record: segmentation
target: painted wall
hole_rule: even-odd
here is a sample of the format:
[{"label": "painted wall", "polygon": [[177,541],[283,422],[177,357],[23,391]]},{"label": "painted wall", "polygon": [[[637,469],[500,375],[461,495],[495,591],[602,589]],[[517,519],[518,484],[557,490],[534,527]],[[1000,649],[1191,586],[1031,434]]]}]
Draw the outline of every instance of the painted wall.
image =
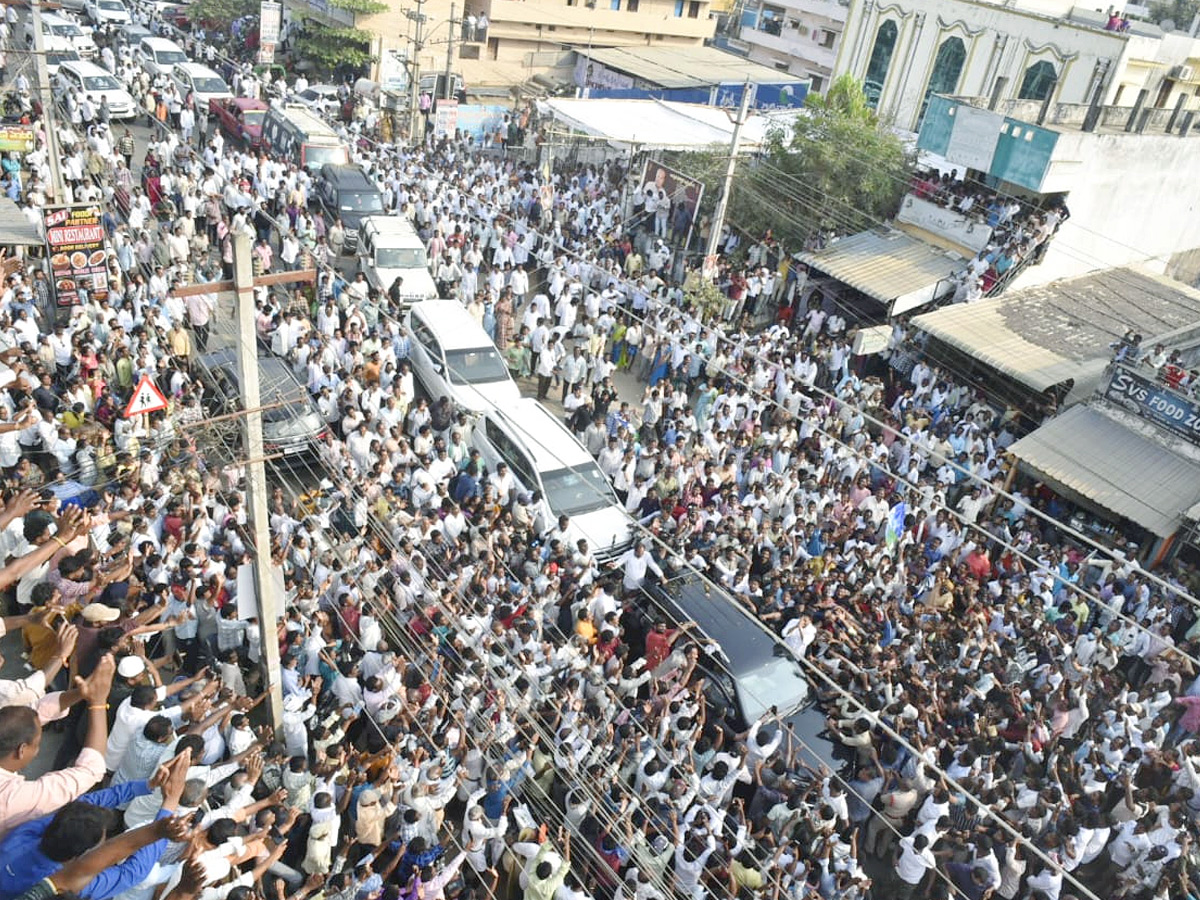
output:
[{"label": "painted wall", "polygon": [[879,112],[901,129],[915,132],[939,48],[954,37],[962,42],[966,57],[955,83],[946,93],[989,96],[998,77],[1009,78],[1003,98],[1018,97],[1026,71],[1040,60],[1052,64],[1059,79],[1055,97],[1065,103],[1084,103],[1105,66],[1117,69],[1130,36],[1072,24],[1052,15],[967,0],[853,0],[835,67],[834,76],[849,72],[859,79],[865,78],[879,27],[888,19],[895,23],[899,34],[880,94]]},{"label": "painted wall", "polygon": [[1016,286],[1038,284],[1095,270],[1140,262],[1153,271],[1167,273],[1171,259],[1200,246],[1200,133],[1184,137],[1161,134],[1117,134],[1064,132],[1059,135],[1054,157],[1075,162],[1067,201],[1072,217],[1060,228],[1042,264],[1025,271]]}]

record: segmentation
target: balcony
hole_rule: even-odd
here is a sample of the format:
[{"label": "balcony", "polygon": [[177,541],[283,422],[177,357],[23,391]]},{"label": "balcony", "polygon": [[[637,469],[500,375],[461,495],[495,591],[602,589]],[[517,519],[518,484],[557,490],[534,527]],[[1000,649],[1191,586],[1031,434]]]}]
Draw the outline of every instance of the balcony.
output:
[{"label": "balcony", "polygon": [[836,59],[838,34],[832,45],[828,47],[812,38],[813,27],[805,23],[798,28],[791,28],[785,23],[778,35],[768,30],[743,27],[740,34],[742,40],[754,46],[770,52],[776,57],[788,57],[801,61],[811,68],[831,72]]}]

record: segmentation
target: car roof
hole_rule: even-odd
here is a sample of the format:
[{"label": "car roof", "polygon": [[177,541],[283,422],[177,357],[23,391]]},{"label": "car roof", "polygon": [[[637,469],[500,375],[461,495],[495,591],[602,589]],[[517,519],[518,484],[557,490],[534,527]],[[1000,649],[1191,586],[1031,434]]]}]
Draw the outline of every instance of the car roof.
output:
[{"label": "car roof", "polygon": [[223,102],[227,102],[239,109],[243,111],[254,110],[265,110],[269,108],[269,104],[257,98],[237,97],[235,98],[224,98]]},{"label": "car roof", "polygon": [[182,48],[175,42],[168,39],[155,36],[149,36],[141,39],[141,42],[153,50],[174,49],[183,52]]},{"label": "car roof", "polygon": [[419,303],[411,308],[410,315],[421,319],[433,330],[444,350],[495,349],[494,344],[480,325],[457,300],[431,299]]},{"label": "car roof", "polygon": [[[289,400],[307,399],[307,395],[295,374],[283,360],[274,356],[260,354],[257,359],[260,382],[260,391],[264,402],[271,402],[278,397]],[[234,348],[221,348],[201,356],[199,361],[203,367],[211,371],[218,368],[231,369],[236,378],[237,366],[237,355]]]},{"label": "car roof", "polygon": [[496,407],[484,414],[504,424],[511,436],[517,439],[534,458],[534,464],[541,472],[569,466],[595,465],[593,458],[559,419],[534,398],[523,397],[502,407]]},{"label": "car roof", "polygon": [[216,71],[200,63],[188,61],[175,64],[174,69],[178,71],[183,71],[193,75],[210,75],[218,78],[222,77]]},{"label": "car roof", "polygon": [[339,186],[352,187],[360,186],[376,189],[375,185],[360,166],[353,164],[340,164],[326,163],[321,170],[321,176],[327,180],[339,182]]},{"label": "car roof", "polygon": [[[372,215],[363,219],[364,228],[369,222],[380,234],[391,236],[399,234],[411,235],[420,241],[420,237],[417,233],[415,227],[407,217],[402,215]],[[425,246],[422,240],[420,245]]]},{"label": "car roof", "polygon": [[62,67],[75,72],[83,77],[93,77],[97,75],[102,75],[113,77],[109,71],[89,60],[80,59],[63,61],[61,65]]},{"label": "car roof", "polygon": [[271,109],[284,120],[289,121],[292,125],[305,131],[311,138],[329,138],[335,141],[339,140],[336,132],[325,122],[313,113],[304,105],[295,103],[289,103],[282,106],[272,106]]},{"label": "car roof", "polygon": [[44,23],[49,24],[79,24],[63,16],[48,12],[43,14],[42,18]]}]

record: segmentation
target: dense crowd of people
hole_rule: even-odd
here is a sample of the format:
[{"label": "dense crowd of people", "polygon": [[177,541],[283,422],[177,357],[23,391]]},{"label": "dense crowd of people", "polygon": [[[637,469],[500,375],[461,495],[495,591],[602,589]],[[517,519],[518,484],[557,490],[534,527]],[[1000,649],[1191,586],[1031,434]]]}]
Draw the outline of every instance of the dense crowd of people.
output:
[{"label": "dense crowd of people", "polygon": [[[353,141],[354,155],[380,186],[388,213],[410,216],[427,242],[435,280],[486,328],[518,377],[535,376],[615,487],[641,540],[624,556],[603,560],[507,472],[485,470],[465,418],[442,398],[419,397],[397,299],[338,272],[341,226],[309,208],[310,175],[198,129],[192,148],[171,109],[139,161],[103,121],[62,127],[70,191],[105,204],[113,243],[112,288],[61,319],[33,258],[6,279],[0,314],[0,465],[4,472],[0,580],[32,674],[0,685],[0,896],[225,900],[486,897],[549,900],[951,897],[1047,900],[1197,896],[1200,704],[1194,572],[1142,570],[1132,549],[1097,555],[1071,542],[1052,494],[1007,489],[1005,450],[1023,426],[1020,414],[924,356],[919,337],[896,323],[884,366],[854,356],[848,314],[807,281],[772,240],[743,235],[711,275],[723,301],[707,307],[652,218],[621,205],[622,166],[561,166],[545,184],[538,168],[452,140],[407,147]],[[255,547],[238,449],[208,438],[197,356],[233,336],[227,304],[177,287],[228,272],[238,231],[254,241],[257,271],[320,266],[313,291],[256,291],[259,338],[308,387],[329,428],[308,459],[273,472],[268,547]],[[782,724],[791,710],[771,709],[742,728],[707,688],[715,636],[664,616],[646,597],[647,583],[689,567],[713,583],[713,601],[742,604],[799,660],[826,721],[826,747],[803,742]],[[269,561],[281,571],[286,612],[279,622],[259,622],[238,568]],[[126,419],[123,406],[144,374],[171,399],[168,411]],[[282,714],[268,729],[263,642],[280,645]],[[27,157],[22,203],[35,208],[48,177],[37,151]],[[174,212],[151,203],[132,174],[150,160]]]}]

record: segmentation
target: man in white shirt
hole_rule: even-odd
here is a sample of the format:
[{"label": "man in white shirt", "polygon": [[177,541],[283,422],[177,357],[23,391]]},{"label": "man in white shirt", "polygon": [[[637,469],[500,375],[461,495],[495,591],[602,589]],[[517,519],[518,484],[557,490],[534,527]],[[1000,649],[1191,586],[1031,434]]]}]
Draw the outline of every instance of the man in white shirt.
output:
[{"label": "man in white shirt", "polygon": [[188,688],[207,675],[203,671],[194,676],[167,686],[152,687],[147,685],[139,686],[118,707],[106,746],[105,761],[106,768],[110,773],[116,770],[134,735],[142,730],[148,721],[158,715],[166,716],[177,727],[182,722],[184,713],[190,710],[199,698],[210,696],[219,688],[219,683],[213,680],[201,693],[178,706],[159,709],[160,702]]},{"label": "man in white shirt", "polygon": [[626,592],[635,592],[642,588],[648,571],[654,571],[660,579],[664,576],[661,569],[648,552],[644,543],[638,543],[635,547],[623,554],[617,562],[623,571],[623,586]]},{"label": "man in white shirt", "polygon": [[902,837],[899,842],[899,851],[895,866],[898,882],[895,897],[899,900],[909,900],[916,895],[927,871],[934,869],[936,862],[934,855],[929,847],[927,838],[921,834]]}]

